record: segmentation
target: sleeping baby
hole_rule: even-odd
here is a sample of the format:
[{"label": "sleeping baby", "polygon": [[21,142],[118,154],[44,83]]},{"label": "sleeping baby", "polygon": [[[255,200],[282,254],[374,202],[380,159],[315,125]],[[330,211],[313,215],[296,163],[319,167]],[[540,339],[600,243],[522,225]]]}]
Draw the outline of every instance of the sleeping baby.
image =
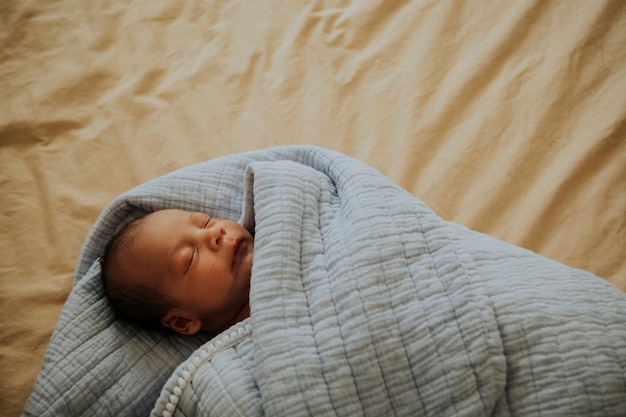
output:
[{"label": "sleeping baby", "polygon": [[115,235],[107,247],[102,262],[102,275],[107,296],[118,313],[123,317],[144,326],[160,328],[164,326],[181,334],[190,335],[203,331],[216,334],[249,317],[249,293],[254,244],[253,238],[249,231],[234,221],[213,218],[203,213],[169,209],[153,212],[130,223]]}]

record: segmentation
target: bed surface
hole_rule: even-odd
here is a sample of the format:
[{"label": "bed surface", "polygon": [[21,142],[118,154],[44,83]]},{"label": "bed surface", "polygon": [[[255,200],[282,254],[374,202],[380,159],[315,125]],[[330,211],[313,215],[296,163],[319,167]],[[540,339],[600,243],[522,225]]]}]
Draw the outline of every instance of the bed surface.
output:
[{"label": "bed surface", "polygon": [[71,285],[82,242],[99,213],[116,196],[138,184],[181,167],[228,154],[286,144],[311,144],[339,151],[371,165],[429,205],[440,216],[597,275],[626,291],[626,48],[626,4],[620,0],[578,1],[455,2],[449,1],[377,2],[373,1],[317,2],[81,2],[68,0],[21,2],[10,0],[0,4],[0,178],[1,190],[0,337],[0,408],[7,417],[19,416],[41,366],[44,352]]}]

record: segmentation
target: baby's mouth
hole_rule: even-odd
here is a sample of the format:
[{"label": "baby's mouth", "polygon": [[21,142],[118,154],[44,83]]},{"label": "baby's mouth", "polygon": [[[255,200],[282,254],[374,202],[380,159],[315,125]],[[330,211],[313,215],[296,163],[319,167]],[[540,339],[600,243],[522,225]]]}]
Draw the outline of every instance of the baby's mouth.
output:
[{"label": "baby's mouth", "polygon": [[238,238],[234,246],[232,263],[231,267],[234,267],[235,266],[239,258],[240,253],[239,255],[241,244],[241,240],[239,239]]}]

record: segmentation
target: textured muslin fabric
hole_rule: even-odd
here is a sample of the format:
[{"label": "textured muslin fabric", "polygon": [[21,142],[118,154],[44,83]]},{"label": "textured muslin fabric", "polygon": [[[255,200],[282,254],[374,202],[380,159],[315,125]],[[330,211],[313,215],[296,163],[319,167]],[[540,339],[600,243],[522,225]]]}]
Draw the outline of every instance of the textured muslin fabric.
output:
[{"label": "textured muslin fabric", "polygon": [[156,1],[3,0],[0,4],[0,252],[0,313],[5,319],[0,329],[0,409],[9,417],[19,416],[41,368],[44,352],[73,285],[76,264],[86,235],[103,209],[121,193],[172,170],[230,154],[288,144],[317,145],[353,156],[376,168],[445,218],[597,275],[626,290],[626,96],[625,3],[621,0],[536,0],[494,1],[264,0],[254,2],[174,0]]},{"label": "textured muslin fabric", "polygon": [[347,157],[312,148],[307,159],[252,162],[247,170],[243,223],[255,230],[255,253],[251,291],[251,319],[203,346],[174,372],[163,389],[151,416],[247,415],[252,416],[390,415],[521,416],[580,415],[622,416],[626,410],[625,362],[626,358],[626,295],[602,279],[442,219],[420,202],[375,171]]},{"label": "textured muslin fabric", "polygon": [[[376,415],[394,413],[413,415],[535,415],[559,413],[620,415],[624,410],[624,357],[626,353],[625,294],[609,283],[593,275],[441,219],[422,203],[372,168],[346,155],[316,147],[289,146],[232,155],[174,171],[118,196],[102,213],[84,243],[74,288],[65,305],[44,358],[44,365],[25,409],[25,416],[146,415],[156,401],[153,415],[192,415],[245,413],[251,415]],[[239,221],[256,236],[250,295],[251,317],[202,347],[202,339],[146,330],[116,320],[102,288],[99,259],[112,235],[128,222],[150,211],[181,207]],[[231,399],[214,393],[221,391],[233,394]]]}]

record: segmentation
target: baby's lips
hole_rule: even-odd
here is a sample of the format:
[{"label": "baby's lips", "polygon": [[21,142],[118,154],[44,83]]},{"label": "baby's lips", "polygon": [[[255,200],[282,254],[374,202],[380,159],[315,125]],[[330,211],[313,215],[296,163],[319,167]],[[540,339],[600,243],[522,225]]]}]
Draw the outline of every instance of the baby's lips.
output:
[{"label": "baby's lips", "polygon": [[239,239],[237,239],[233,247],[233,251],[232,262],[231,266],[234,267],[238,261],[239,257],[240,248],[241,244],[241,240]]}]

